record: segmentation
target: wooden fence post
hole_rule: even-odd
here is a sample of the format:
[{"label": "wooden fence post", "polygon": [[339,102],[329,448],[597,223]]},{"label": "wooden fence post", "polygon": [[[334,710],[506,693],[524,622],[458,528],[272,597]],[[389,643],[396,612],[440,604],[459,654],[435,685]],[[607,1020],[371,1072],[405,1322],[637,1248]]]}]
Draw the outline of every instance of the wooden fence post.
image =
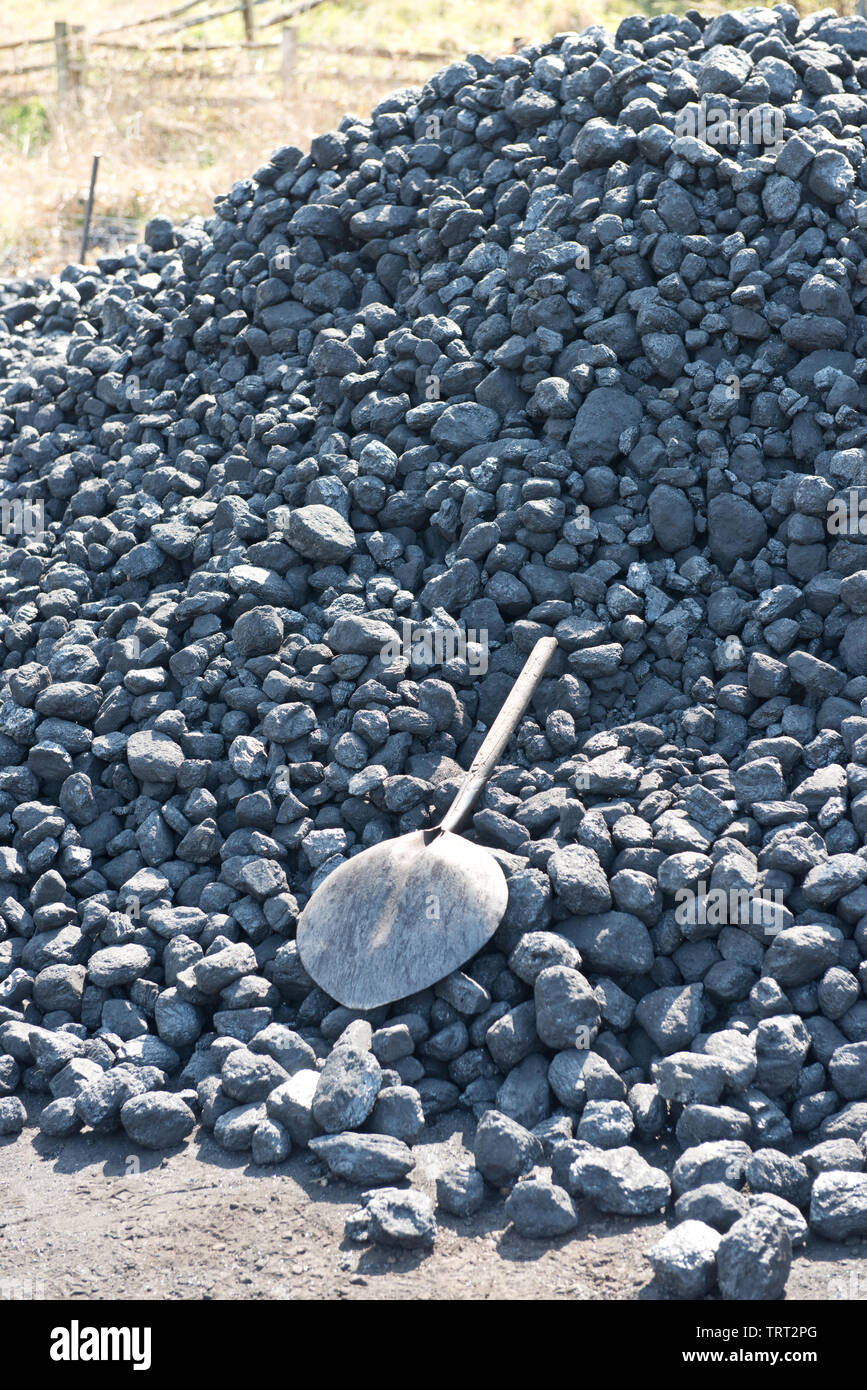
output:
[{"label": "wooden fence post", "polygon": [[68,97],[69,85],[69,58],[68,25],[63,21],[55,21],[54,27],[57,79],[57,89],[59,105],[64,106]]},{"label": "wooden fence post", "polygon": [[296,41],[296,30],[294,26],[284,25],[281,31],[281,76],[282,92],[284,100],[291,100],[295,93],[295,75],[297,46]]},{"label": "wooden fence post", "polygon": [[85,45],[85,25],[75,24],[70,27],[71,38],[69,71],[71,82],[71,86],[77,106],[82,104],[85,75],[86,50]]},{"label": "wooden fence post", "polygon": [[74,100],[77,105],[81,105],[85,57],[83,25],[70,25],[64,21],[56,21],[54,27],[54,37],[56,60],[58,103],[62,109]]},{"label": "wooden fence post", "polygon": [[242,0],[243,6],[243,11],[245,35],[245,39],[249,43],[254,41],[256,28],[255,24],[254,7],[254,0]]}]

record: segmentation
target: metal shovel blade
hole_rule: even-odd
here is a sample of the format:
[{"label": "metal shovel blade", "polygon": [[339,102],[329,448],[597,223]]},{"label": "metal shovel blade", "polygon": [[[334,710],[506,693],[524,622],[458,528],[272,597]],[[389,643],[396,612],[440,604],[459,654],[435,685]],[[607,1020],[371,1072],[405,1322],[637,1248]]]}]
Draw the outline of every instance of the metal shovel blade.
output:
[{"label": "metal shovel blade", "polygon": [[315,890],[300,917],[297,930],[298,949],[303,965],[321,989],[347,1007],[364,1011],[409,996],[441,980],[470,959],[492,936],[506,909],[509,889],[500,866],[489,852],[454,833],[468,815],[514,731],[558,644],[552,636],[538,640],[465,775],[439,829],[410,833],[366,850],[334,869]]},{"label": "metal shovel blade", "polygon": [[458,968],[481,949],[494,933],[507,907],[508,887],[501,867],[488,851],[447,830],[432,837],[429,832],[417,831],[371,847],[335,869],[317,889],[298,920],[297,941],[302,964],[324,991],[346,1007],[365,1010],[400,999],[432,985]]}]

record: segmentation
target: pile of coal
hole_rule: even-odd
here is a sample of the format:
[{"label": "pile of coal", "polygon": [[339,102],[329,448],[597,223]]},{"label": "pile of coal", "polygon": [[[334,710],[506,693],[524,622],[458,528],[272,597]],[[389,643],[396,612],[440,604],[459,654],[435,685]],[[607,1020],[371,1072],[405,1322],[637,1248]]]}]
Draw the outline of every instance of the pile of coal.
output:
[{"label": "pile of coal", "polygon": [[[474,53],[299,149],[286,146],[196,222],[153,218],[134,250],[0,291],[0,1133],[21,1130],[27,1098],[45,1135],[124,1130],[137,1145],[174,1146],[201,1124],[227,1149],[273,1165],[300,1148],[366,1195],[350,1226],[355,1237],[426,1246],[435,1238],[433,1205],[406,1183],[429,1122],[457,1110],[478,1120],[473,1150],[450,1158],[437,1179],[438,1208],[464,1218],[506,1189],[503,1222],[547,1239],[573,1230],[584,1204],[639,1217],[671,1207],[675,1224],[651,1260],[670,1296],[778,1297],[806,1227],[832,1240],[867,1233],[867,507],[867,22],[780,5],[705,18],[694,11],[562,35],[492,62]],[[361,1018],[334,1003],[304,973],[293,938],[299,911],[332,869],[379,840],[436,822],[536,639],[553,633],[559,650],[466,832],[492,850],[509,879],[508,912],[486,951],[432,989]]]}]

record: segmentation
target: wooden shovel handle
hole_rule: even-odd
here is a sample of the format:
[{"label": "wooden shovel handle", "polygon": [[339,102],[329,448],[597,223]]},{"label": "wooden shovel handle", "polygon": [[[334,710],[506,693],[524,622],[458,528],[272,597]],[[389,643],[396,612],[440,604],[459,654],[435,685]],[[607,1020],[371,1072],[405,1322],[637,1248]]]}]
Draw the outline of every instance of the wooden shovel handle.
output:
[{"label": "wooden shovel handle", "polygon": [[554,637],[546,637],[537,642],[476,755],[453,802],[439,827],[439,831],[455,831],[472,808],[520,720],[558,644]]}]

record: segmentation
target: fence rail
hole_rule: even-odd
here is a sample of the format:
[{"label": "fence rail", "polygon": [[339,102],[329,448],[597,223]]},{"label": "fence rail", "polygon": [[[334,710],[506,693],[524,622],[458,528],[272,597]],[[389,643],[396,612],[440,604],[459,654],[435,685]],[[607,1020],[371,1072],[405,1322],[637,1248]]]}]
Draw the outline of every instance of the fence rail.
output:
[{"label": "fence rail", "polygon": [[30,64],[14,68],[0,69],[0,78],[5,77],[22,75],[35,72],[51,71],[55,69],[56,64],[53,61],[48,63]]},{"label": "fence rail", "polygon": [[89,47],[106,49],[118,52],[143,53],[168,53],[181,54],[223,51],[235,51],[253,49],[276,49],[280,47],[280,40],[228,41],[212,43],[203,43],[189,42],[177,44],[142,44],[121,42],[108,40],[95,39],[90,41]]}]

